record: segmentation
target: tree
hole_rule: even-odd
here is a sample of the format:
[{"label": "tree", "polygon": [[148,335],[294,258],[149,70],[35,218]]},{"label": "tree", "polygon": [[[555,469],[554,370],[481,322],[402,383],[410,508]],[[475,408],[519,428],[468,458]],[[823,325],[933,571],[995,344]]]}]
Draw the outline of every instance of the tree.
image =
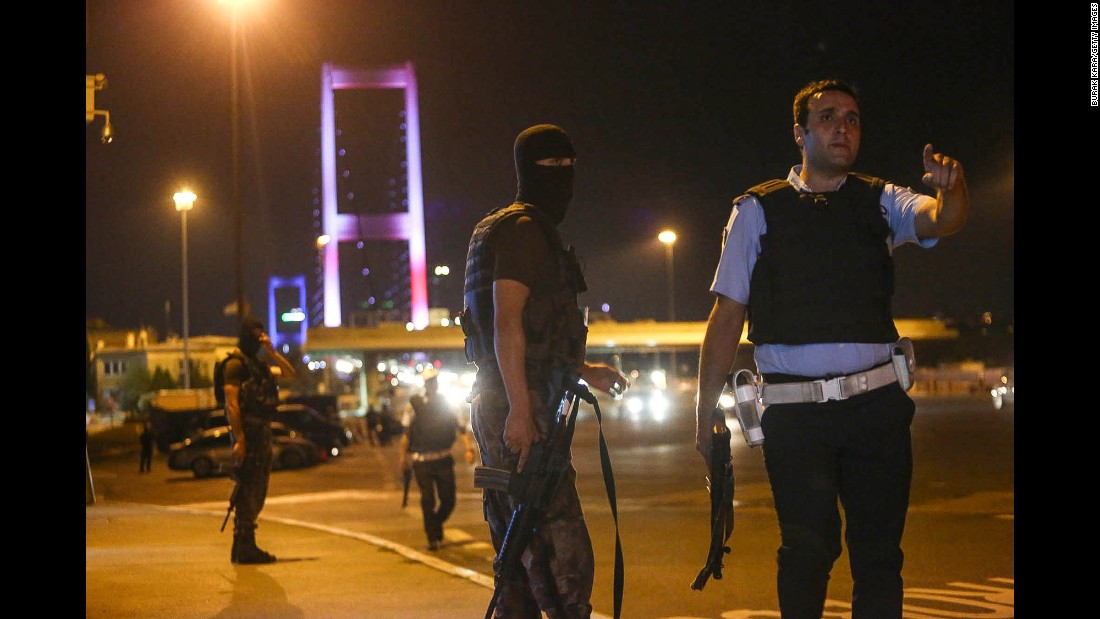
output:
[{"label": "tree", "polygon": [[190,369],[190,381],[192,389],[199,389],[213,387],[213,382],[212,377],[204,373],[201,373],[198,363],[191,359],[189,363]]},{"label": "tree", "polygon": [[174,389],[179,387],[177,382],[166,369],[156,365],[151,376],[148,391],[157,391],[163,389]]},{"label": "tree", "polygon": [[124,374],[119,383],[118,404],[120,409],[126,411],[139,411],[139,401],[145,394],[164,389],[173,389],[178,387],[176,380],[164,368],[157,366],[151,374],[147,369],[140,367],[133,367]]},{"label": "tree", "polygon": [[117,398],[119,409],[126,411],[136,411],[138,399],[141,395],[151,390],[151,378],[147,370],[134,364],[121,378],[119,382],[119,390]]}]

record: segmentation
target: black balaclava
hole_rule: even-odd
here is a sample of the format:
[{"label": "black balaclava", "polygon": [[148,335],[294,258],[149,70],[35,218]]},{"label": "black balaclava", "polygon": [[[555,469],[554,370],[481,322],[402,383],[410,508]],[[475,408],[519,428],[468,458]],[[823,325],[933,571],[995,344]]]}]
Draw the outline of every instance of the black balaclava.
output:
[{"label": "black balaclava", "polygon": [[576,152],[567,134],[558,126],[547,124],[539,124],[526,129],[517,136],[514,147],[514,154],[518,185],[516,201],[535,205],[557,224],[562,222],[573,193],[574,166],[551,166],[537,165],[536,161],[549,158],[576,158]]},{"label": "black balaclava", "polygon": [[246,317],[242,322],[239,330],[238,341],[238,346],[245,355],[252,357],[259,353],[260,347],[260,339],[253,334],[253,330],[259,328],[262,332],[264,329],[264,325],[259,319],[252,317]]}]

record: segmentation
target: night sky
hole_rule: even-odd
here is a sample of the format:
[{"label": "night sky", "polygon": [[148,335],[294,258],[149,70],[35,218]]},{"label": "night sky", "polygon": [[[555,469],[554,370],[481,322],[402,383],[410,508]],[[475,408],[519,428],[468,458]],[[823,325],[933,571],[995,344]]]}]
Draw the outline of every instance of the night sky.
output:
[{"label": "night sky", "polygon": [[[596,309],[607,302],[616,320],[668,319],[666,249],[655,238],[664,227],[677,230],[674,280],[677,319],[705,321],[713,299],[708,291],[732,199],[757,182],[783,176],[801,159],[791,134],[793,94],[807,81],[833,77],[852,81],[862,92],[863,144],[855,169],[921,190],[921,151],[925,142],[964,163],[973,207],[966,229],[927,251],[910,245],[896,251],[895,316],[974,320],[988,310],[996,325],[1014,321],[1014,16],[1011,2],[721,2],[257,0],[242,20],[246,51],[242,61],[242,170],[246,294],[265,320],[267,277],[306,274],[312,293],[314,260],[313,198],[319,187],[319,105],[322,62],[370,68],[413,62],[418,82],[428,265],[447,264],[453,271],[438,293],[454,314],[461,309],[461,275],[471,228],[488,209],[508,204],[516,194],[512,150],[515,134],[534,123],[555,123],[569,131],[578,151],[576,193],[562,232],[583,259],[589,290],[580,301]],[[199,196],[188,218],[190,335],[234,334],[236,321],[222,312],[236,298],[231,175],[229,19],[218,0],[88,0],[86,73],[105,73],[109,86],[96,94],[96,108],[110,110],[115,140],[101,144],[102,118],[88,126],[86,140],[86,315],[122,329],[151,325],[161,334],[181,331],[181,222],[171,195],[185,184]]]}]

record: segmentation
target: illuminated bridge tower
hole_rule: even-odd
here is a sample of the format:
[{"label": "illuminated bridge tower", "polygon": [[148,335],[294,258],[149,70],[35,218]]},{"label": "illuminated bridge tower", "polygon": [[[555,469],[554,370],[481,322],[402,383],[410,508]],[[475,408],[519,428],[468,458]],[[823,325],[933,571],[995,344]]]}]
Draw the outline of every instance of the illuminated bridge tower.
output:
[{"label": "illuminated bridge tower", "polygon": [[330,241],[317,249],[323,301],[311,306],[311,323],[323,322],[325,327],[362,326],[382,320],[410,321],[419,330],[428,324],[428,305],[419,122],[416,79],[412,63],[372,69],[322,64],[320,209],[315,211],[315,225]]}]

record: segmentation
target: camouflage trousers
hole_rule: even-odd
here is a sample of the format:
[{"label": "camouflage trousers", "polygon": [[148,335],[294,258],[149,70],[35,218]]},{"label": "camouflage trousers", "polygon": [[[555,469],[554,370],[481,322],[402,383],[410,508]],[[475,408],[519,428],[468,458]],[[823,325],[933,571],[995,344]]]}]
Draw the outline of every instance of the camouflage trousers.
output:
[{"label": "camouflage trousers", "polygon": [[[494,614],[495,619],[538,619],[543,611],[551,619],[588,619],[592,613],[591,598],[594,576],[594,560],[592,544],[576,489],[576,472],[571,462],[556,493],[544,514],[522,557],[523,570],[508,581],[500,583],[498,602]],[[508,410],[507,400],[503,390],[481,390],[472,402],[471,424],[485,466],[514,471],[519,456],[508,452],[503,446],[503,429]],[[499,552],[517,502],[503,491],[484,490],[484,512],[494,547]],[[544,404],[531,402],[541,429],[545,430],[547,423]]]},{"label": "camouflage trousers", "polygon": [[246,448],[246,454],[243,462],[236,470],[238,488],[236,496],[234,528],[235,535],[247,538],[253,537],[259,515],[265,503],[272,464],[272,435],[270,422],[247,418],[243,420]]}]

